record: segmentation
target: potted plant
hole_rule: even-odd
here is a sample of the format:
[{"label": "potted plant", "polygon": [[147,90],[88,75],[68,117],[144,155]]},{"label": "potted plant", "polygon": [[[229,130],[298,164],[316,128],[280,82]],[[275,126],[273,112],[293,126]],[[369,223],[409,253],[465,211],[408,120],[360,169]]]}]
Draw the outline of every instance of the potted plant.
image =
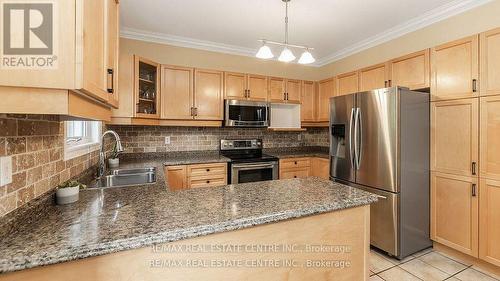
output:
[{"label": "potted plant", "polygon": [[58,185],[56,192],[56,200],[57,204],[61,205],[68,204],[78,201],[79,197],[79,189],[82,188],[86,188],[86,185],[79,183],[81,182],[75,181],[68,181]]},{"label": "potted plant", "polygon": [[119,154],[116,143],[115,144],[112,151],[110,156],[108,160],[109,168],[117,168],[119,165],[119,160],[118,156]]}]

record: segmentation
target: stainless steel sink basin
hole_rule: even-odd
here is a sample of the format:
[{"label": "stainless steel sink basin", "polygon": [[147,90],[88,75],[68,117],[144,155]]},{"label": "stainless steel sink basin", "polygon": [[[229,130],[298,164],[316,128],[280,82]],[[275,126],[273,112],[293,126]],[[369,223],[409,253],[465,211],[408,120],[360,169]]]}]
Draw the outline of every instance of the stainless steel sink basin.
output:
[{"label": "stainless steel sink basin", "polygon": [[156,168],[140,168],[138,169],[132,169],[114,170],[111,175],[104,176],[97,180],[97,182],[89,188],[101,188],[120,187],[124,187],[138,185],[151,184],[156,182]]},{"label": "stainless steel sink basin", "polygon": [[120,169],[114,170],[110,173],[113,175],[125,175],[132,174],[151,173],[156,173],[156,168],[152,167],[146,167],[148,168],[143,168],[125,169]]}]

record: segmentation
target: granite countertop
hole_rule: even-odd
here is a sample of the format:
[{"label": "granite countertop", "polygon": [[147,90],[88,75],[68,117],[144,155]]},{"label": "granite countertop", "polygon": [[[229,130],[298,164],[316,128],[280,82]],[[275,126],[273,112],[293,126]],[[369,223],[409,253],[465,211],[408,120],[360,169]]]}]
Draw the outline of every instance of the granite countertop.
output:
[{"label": "granite countertop", "polygon": [[80,192],[80,200],[74,204],[63,206],[48,204],[42,208],[34,207],[32,218],[19,221],[14,229],[0,237],[0,273],[24,269],[148,246],[157,243],[167,242],[237,229],[369,204],[377,200],[377,196],[358,189],[316,178],[282,180],[230,185],[220,187],[189,189],[175,192],[168,189],[162,167],[166,160],[161,157],[154,159],[146,157],[142,159],[126,159],[121,161],[120,168],[147,167],[157,166],[157,182],[153,184],[130,187],[84,190]]},{"label": "granite countertop", "polygon": [[163,164],[166,166],[182,165],[195,164],[214,163],[229,162],[230,159],[221,155],[220,155],[219,151],[185,151],[183,152],[176,152],[154,153],[135,153],[125,154],[120,157],[122,159],[128,160],[163,159]]},{"label": "granite countertop", "polygon": [[274,156],[280,159],[294,158],[305,157],[316,157],[328,159],[329,157],[329,147],[319,147],[313,146],[311,147],[300,147],[278,148],[274,148],[264,149],[264,153]]}]

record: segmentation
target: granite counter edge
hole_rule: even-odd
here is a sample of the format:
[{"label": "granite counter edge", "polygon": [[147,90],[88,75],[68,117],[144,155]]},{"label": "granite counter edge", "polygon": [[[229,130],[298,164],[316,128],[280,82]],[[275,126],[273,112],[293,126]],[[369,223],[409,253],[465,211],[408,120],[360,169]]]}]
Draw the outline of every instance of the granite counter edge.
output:
[{"label": "granite counter edge", "polygon": [[46,255],[35,257],[17,257],[11,258],[8,262],[0,261],[0,274],[22,270],[41,266],[54,264],[103,255],[109,254],[121,251],[142,248],[160,243],[167,243],[212,234],[242,229],[254,226],[294,219],[351,208],[359,207],[373,203],[377,201],[376,195],[365,195],[364,198],[360,198],[355,201],[344,201],[315,207],[304,210],[289,211],[252,218],[241,219],[233,221],[223,222],[211,225],[205,225],[196,227],[170,231],[161,233],[147,234],[125,239],[91,245],[83,246],[73,250],[69,249],[52,257]]}]

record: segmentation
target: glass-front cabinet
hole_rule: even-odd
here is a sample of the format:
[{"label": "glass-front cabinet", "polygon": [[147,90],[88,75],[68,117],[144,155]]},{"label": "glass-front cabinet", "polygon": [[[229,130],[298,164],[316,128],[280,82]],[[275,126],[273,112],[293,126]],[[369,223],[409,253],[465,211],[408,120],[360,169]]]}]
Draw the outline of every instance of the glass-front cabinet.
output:
[{"label": "glass-front cabinet", "polygon": [[159,118],[160,86],[160,65],[150,60],[135,56],[135,116],[142,118]]}]

